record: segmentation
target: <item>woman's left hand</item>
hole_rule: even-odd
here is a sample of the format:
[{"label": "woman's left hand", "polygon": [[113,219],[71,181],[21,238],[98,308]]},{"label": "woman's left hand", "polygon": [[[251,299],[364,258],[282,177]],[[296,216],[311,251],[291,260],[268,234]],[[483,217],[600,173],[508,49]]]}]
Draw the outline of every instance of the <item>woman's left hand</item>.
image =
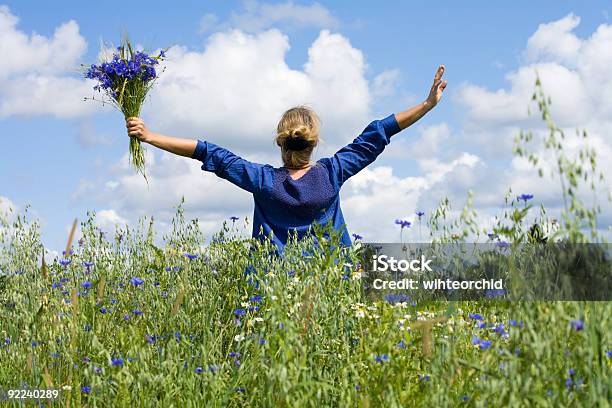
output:
[{"label": "woman's left hand", "polygon": [[440,65],[438,68],[434,78],[434,81],[429,94],[425,103],[431,108],[432,108],[438,104],[442,97],[443,92],[447,85],[447,81],[442,79],[445,69],[444,65]]}]

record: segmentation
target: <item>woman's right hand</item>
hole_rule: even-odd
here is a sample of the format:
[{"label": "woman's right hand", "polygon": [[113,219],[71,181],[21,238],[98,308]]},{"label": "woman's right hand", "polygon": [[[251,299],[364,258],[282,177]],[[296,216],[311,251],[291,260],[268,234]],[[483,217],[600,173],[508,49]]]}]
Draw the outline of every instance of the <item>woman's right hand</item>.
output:
[{"label": "woman's right hand", "polygon": [[137,117],[131,117],[126,119],[126,125],[129,138],[130,137],[134,137],[138,139],[143,142],[150,142],[152,133],[147,129],[142,119]]}]

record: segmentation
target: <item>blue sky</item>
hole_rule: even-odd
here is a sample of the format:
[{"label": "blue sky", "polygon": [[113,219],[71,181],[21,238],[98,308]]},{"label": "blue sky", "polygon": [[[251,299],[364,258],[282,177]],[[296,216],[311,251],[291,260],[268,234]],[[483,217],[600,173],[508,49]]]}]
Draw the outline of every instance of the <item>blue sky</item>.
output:
[{"label": "blue sky", "polygon": [[[331,38],[338,48],[356,50],[364,59],[363,69],[356,72],[370,101],[337,114],[330,113],[328,123],[335,126],[328,139],[330,151],[352,138],[368,121],[407,108],[425,97],[437,64],[444,63],[447,68],[448,91],[439,107],[402,136],[405,140],[377,161],[372,170],[349,187],[343,207],[353,231],[382,241],[391,237],[382,227],[366,229],[365,214],[380,209],[380,187],[369,183],[392,172],[398,197],[409,196],[405,206],[390,211],[389,219],[407,217],[418,207],[432,207],[442,192],[461,200],[466,194],[452,189],[457,186],[477,189],[483,183],[474,175],[466,174],[464,185],[447,176],[418,190],[401,190],[414,176],[430,180],[437,174],[463,174],[461,167],[444,171],[442,164],[455,161],[477,173],[499,174],[500,183],[522,186],[521,181],[514,179],[510,155],[498,152],[498,137],[510,138],[508,121],[516,119],[517,124],[527,123],[523,117],[495,119],[468,97],[480,88],[494,106],[501,92],[521,95],[520,80],[514,83],[507,76],[540,63],[557,64],[580,73],[587,54],[562,48],[569,34],[580,41],[583,50],[598,27],[610,24],[611,3],[596,1],[485,2],[470,2],[469,7],[455,2],[421,2],[385,1],[382,6],[369,2],[247,2],[237,1],[179,2],[180,6],[156,5],[152,2],[104,2],[104,8],[90,2],[67,1],[48,3],[21,0],[5,2],[4,14],[19,18],[17,25],[0,28],[11,32],[10,40],[25,35],[30,44],[40,35],[51,41],[57,28],[73,19],[79,29],[70,33],[76,52],[66,56],[61,46],[54,51],[64,62],[60,68],[48,71],[31,63],[15,68],[4,80],[16,85],[30,74],[49,81],[78,78],[79,63],[95,63],[101,40],[116,42],[123,31],[128,31],[133,40],[150,48],[178,44],[175,73],[189,52],[204,54],[211,43],[230,44],[239,37],[229,37],[230,30],[238,30],[259,44],[282,44],[279,38],[266,39],[257,35],[272,30],[287,39],[290,47],[281,57],[291,72],[302,72],[309,59],[308,49]],[[0,131],[3,153],[0,162],[0,194],[20,210],[30,203],[34,214],[42,220],[44,243],[51,248],[60,248],[65,239],[67,227],[74,217],[83,218],[87,210],[105,211],[107,229],[114,220],[133,222],[138,215],[153,213],[161,220],[167,220],[173,198],[186,195],[191,215],[206,218],[205,228],[214,229],[219,220],[231,215],[250,216],[250,198],[240,194],[227,198],[222,192],[233,187],[214,185],[223,197],[193,196],[191,207],[188,199],[192,189],[207,187],[189,181],[196,173],[180,176],[184,165],[173,160],[168,164],[181,184],[168,195],[161,182],[145,201],[119,196],[131,187],[130,171],[120,165],[128,147],[120,114],[86,105],[93,102],[66,102],[66,109],[59,111],[49,108],[63,98],[75,98],[76,91],[50,95],[18,109],[10,94],[0,92],[0,103],[7,108],[0,112]],[[206,122],[164,118],[165,87],[160,86],[159,96],[142,112],[145,120],[165,132],[187,137],[209,138],[255,160],[266,160],[276,154],[270,142],[243,152],[239,129],[222,123],[209,127],[218,132],[209,136]],[[578,117],[568,127],[591,124],[608,148],[611,140],[603,136],[609,127],[605,113],[595,117]],[[564,20],[580,19],[573,27],[553,30],[559,41],[544,34],[527,46],[541,24]],[[430,149],[434,165],[402,152],[413,150],[412,138],[421,145],[437,140]],[[496,206],[494,198],[476,202],[484,214],[492,214]],[[558,203],[552,194],[543,194],[542,201],[554,208]],[[339,97],[340,105],[353,97],[349,86],[344,94]],[[351,71],[351,59],[339,63],[338,69]],[[156,166],[165,165],[162,156],[157,153]],[[580,77],[585,89],[590,89],[587,78]],[[322,30],[329,30],[331,37],[321,37]],[[317,107],[327,103],[313,98]],[[16,59],[33,57],[16,53]],[[168,84],[174,78],[168,67]],[[78,48],[79,41],[84,41],[87,48]],[[241,89],[231,90],[239,99]],[[426,140],[431,131],[439,135]],[[588,59],[588,67],[598,65]],[[562,89],[564,84],[550,81]],[[158,203],[148,208],[147,202]]]}]

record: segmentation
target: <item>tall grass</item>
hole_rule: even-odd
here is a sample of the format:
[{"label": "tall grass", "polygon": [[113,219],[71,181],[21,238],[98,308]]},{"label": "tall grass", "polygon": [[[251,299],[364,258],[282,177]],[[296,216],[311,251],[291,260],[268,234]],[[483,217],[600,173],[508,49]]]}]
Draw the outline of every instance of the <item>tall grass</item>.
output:
[{"label": "tall grass", "polygon": [[[62,388],[61,406],[174,406],[181,407],[222,406],[303,407],[337,406],[392,407],[421,406],[609,406],[611,394],[612,307],[609,302],[505,302],[499,301],[392,303],[383,301],[367,302],[362,299],[357,247],[341,249],[338,235],[330,230],[330,240],[320,239],[324,231],[317,228],[319,246],[310,239],[289,244],[283,257],[273,256],[270,244],[240,238],[233,223],[227,225],[207,244],[195,220],[188,221],[180,204],[172,223],[172,229],[158,246],[152,219],[142,219],[136,226],[119,229],[110,241],[97,226],[94,212],[81,224],[82,238],[74,245],[69,245],[64,258],[42,265],[38,257],[43,248],[38,224],[19,214],[11,224],[5,218],[0,233],[0,268],[9,274],[0,278],[0,383],[3,387]],[[449,218],[449,201],[444,201],[428,222],[435,239],[445,242],[464,240],[479,229],[474,211],[468,205],[456,220]],[[514,201],[500,217],[494,233],[512,245],[529,241],[533,235],[527,219],[532,206]],[[568,216],[549,230],[550,222],[539,221],[548,236],[580,241],[589,215],[568,209]],[[547,262],[534,256],[533,263]],[[20,406],[14,399],[7,405]]]}]

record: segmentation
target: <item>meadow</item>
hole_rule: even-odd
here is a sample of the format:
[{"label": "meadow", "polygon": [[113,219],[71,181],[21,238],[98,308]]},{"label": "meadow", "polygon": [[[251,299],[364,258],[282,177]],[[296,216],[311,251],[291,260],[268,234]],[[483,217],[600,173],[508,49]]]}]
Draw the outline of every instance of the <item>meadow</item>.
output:
[{"label": "meadow", "polygon": [[[69,242],[62,256],[53,260],[40,259],[44,249],[39,224],[26,213],[0,217],[0,311],[0,390],[23,388],[62,390],[57,401],[43,401],[44,406],[282,407],[543,406],[609,406],[612,395],[612,307],[609,302],[507,301],[495,298],[475,301],[418,301],[396,296],[370,302],[363,297],[359,246],[340,248],[337,234],[317,228],[318,246],[310,239],[289,244],[282,257],[275,256],[269,244],[245,238],[239,232],[243,221],[232,219],[209,242],[179,204],[170,231],[159,240],[152,218],[144,218],[135,226],[118,229],[113,236],[98,229],[93,212],[81,224],[82,238]],[[477,223],[470,196],[464,209],[453,212],[447,199],[430,212],[427,224],[432,242],[467,242],[476,238],[512,248],[525,243],[544,245],[548,242],[604,242],[597,229],[597,208],[581,202],[580,187],[595,188],[593,180],[599,178],[593,151],[570,156],[558,140],[565,137],[549,116],[549,102],[538,83],[533,97],[550,133],[542,142],[557,159],[557,175],[566,207],[558,219],[549,219],[543,206],[532,206],[533,196],[509,194],[493,229],[485,232]],[[529,132],[518,135],[515,154],[528,158],[537,168],[538,158],[528,148],[538,138]],[[5,398],[3,405],[21,406],[19,400]],[[532,264],[548,260],[534,257]]]}]

